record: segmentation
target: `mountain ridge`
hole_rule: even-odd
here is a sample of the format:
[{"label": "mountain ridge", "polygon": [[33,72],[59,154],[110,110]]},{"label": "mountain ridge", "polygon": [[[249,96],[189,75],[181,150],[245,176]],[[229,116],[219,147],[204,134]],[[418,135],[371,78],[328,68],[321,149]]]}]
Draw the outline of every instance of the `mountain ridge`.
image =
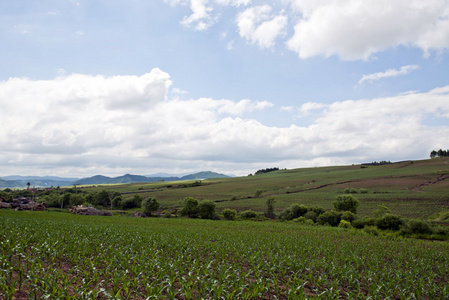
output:
[{"label": "mountain ridge", "polygon": [[146,182],[169,181],[196,180],[201,180],[215,178],[228,178],[233,177],[224,174],[208,171],[204,171],[182,176],[169,176],[165,177],[137,175],[127,174],[115,177],[110,177],[102,175],[95,175],[91,177],[83,178],[68,178],[53,176],[25,176],[15,175],[0,177],[0,188],[22,188],[27,187],[27,183],[30,183],[30,186],[35,187],[69,186],[74,185],[89,185],[108,184],[131,183]]}]

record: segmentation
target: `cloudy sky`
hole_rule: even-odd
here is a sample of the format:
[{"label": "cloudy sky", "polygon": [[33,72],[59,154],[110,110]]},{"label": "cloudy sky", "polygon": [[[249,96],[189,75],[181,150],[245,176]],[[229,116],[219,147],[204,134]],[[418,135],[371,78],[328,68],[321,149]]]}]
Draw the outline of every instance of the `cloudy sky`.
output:
[{"label": "cloudy sky", "polygon": [[114,176],[125,174],[185,173],[209,170],[229,174],[244,175],[266,167],[290,168],[348,164],[386,160],[426,159],[432,149],[449,148],[449,0],[283,0],[273,1],[239,0],[15,0],[0,2],[0,175],[52,175],[78,177],[100,174]]}]

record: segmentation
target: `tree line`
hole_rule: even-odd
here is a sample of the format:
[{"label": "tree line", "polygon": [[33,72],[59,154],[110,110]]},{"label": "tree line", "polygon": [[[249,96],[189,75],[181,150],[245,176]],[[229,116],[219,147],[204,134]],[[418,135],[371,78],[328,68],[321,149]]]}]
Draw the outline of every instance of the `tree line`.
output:
[{"label": "tree line", "polygon": [[440,149],[437,151],[435,150],[431,151],[430,156],[431,158],[440,157],[440,158],[443,157],[449,157],[449,150],[444,150]]}]

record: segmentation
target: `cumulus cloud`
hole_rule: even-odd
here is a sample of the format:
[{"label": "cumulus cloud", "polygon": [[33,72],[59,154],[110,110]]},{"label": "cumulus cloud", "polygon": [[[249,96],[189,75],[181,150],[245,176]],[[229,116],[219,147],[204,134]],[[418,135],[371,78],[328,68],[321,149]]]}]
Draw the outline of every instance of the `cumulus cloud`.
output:
[{"label": "cumulus cloud", "polygon": [[319,55],[327,57],[336,55],[345,60],[368,59],[375,53],[389,48],[401,45],[419,47],[426,53],[431,50],[441,50],[449,48],[449,6],[447,0],[420,1],[416,0],[399,0],[395,1],[381,0],[369,0],[365,1],[351,0],[340,1],[326,0],[315,1],[309,0],[291,0],[292,4],[302,16],[294,27],[295,33],[287,42],[288,48],[298,53],[300,58],[307,58]]},{"label": "cumulus cloud", "polygon": [[419,68],[419,66],[415,65],[408,65],[406,66],[402,66],[399,70],[393,69],[388,69],[387,71],[383,72],[378,72],[371,74],[361,76],[363,77],[359,80],[359,84],[363,84],[366,80],[370,83],[379,80],[383,78],[391,77],[395,77],[401,75],[406,75],[415,70]]},{"label": "cumulus cloud", "polygon": [[[414,47],[421,49],[426,57],[433,51],[440,52],[449,49],[449,0],[431,0],[427,1],[413,0],[368,0],[364,1],[354,0],[290,0],[273,3],[268,1],[262,1],[260,5],[247,7],[251,4],[251,0],[217,0],[213,1],[203,0],[165,0],[172,5],[184,4],[190,6],[192,14],[185,17],[182,23],[197,30],[205,30],[219,20],[220,8],[232,5],[235,9],[236,23],[240,37],[263,48],[270,48],[291,29],[294,33],[284,41],[288,49],[297,53],[300,58],[304,59],[316,56],[337,56],[344,60],[367,60],[373,57],[376,53],[399,46]],[[294,28],[287,28],[289,19],[294,23]],[[273,13],[273,7],[280,9],[280,13]],[[244,7],[243,12],[239,7]],[[215,16],[211,15],[214,10]]]},{"label": "cumulus cloud", "polygon": [[272,7],[268,5],[264,5],[262,6],[257,6],[248,8],[237,16],[237,22],[240,36],[253,44],[257,44],[262,48],[269,48],[273,46],[277,37],[281,36],[284,32],[288,19],[288,17],[282,12],[278,15],[272,15]]},{"label": "cumulus cloud", "polygon": [[[364,162],[383,159],[390,160],[427,157],[427,152],[444,144],[449,133],[449,85],[423,93],[412,92],[394,97],[343,101],[326,104],[311,102],[302,105],[299,110],[304,114],[313,113],[314,118],[309,124],[284,127],[268,126],[257,120],[248,118],[247,114],[256,111],[272,109],[273,103],[244,99],[237,101],[207,98],[183,100],[169,98],[170,76],[157,68],[141,76],[117,76],[107,77],[76,74],[58,77],[53,80],[34,80],[23,78],[12,78],[0,83],[0,98],[2,127],[0,131],[0,166],[3,174],[45,174],[79,176],[89,176],[94,174],[117,175],[126,173],[149,174],[160,171],[197,171],[207,169],[243,175],[268,165],[291,168],[297,167]],[[440,126],[432,127],[425,123],[428,116],[441,118]]]}]

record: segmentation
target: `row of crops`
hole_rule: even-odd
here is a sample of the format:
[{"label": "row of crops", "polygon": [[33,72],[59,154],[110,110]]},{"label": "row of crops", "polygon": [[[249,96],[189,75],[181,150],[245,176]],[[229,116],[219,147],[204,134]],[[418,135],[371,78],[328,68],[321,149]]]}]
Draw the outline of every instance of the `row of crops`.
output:
[{"label": "row of crops", "polygon": [[0,299],[128,299],[358,299],[449,299],[449,244],[445,242],[433,242],[404,239],[393,240],[366,235],[361,231],[322,227],[311,227],[290,223],[266,222],[235,222],[183,219],[137,219],[126,217],[75,216],[64,213],[0,211]]}]

